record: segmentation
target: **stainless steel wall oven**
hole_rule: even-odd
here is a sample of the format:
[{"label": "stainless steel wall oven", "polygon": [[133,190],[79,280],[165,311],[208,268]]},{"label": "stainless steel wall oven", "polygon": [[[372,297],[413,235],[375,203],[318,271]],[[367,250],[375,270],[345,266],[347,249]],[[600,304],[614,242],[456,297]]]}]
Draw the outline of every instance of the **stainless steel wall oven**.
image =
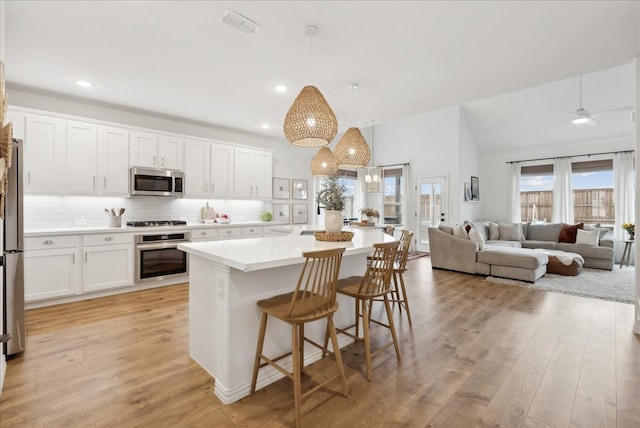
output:
[{"label": "stainless steel wall oven", "polygon": [[190,232],[186,231],[176,232],[152,232],[141,234],[135,236],[136,250],[136,263],[135,282],[140,283],[169,279],[188,276],[188,259],[186,253],[177,249],[177,245],[182,242],[188,242],[190,239]]}]

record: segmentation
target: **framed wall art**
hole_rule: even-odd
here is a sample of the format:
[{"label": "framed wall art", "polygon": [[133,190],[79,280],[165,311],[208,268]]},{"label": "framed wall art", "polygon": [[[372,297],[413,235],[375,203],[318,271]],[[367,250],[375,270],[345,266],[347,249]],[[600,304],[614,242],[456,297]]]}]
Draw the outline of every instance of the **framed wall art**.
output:
[{"label": "framed wall art", "polygon": [[293,208],[292,223],[295,224],[306,224],[308,221],[308,204],[293,204],[292,210]]},{"label": "framed wall art", "polygon": [[307,200],[308,196],[308,184],[307,180],[292,179],[292,199],[297,200]]},{"label": "framed wall art", "polygon": [[273,199],[289,199],[290,197],[289,183],[289,179],[283,178],[273,178]]},{"label": "framed wall art", "polygon": [[471,184],[470,182],[471,188],[471,200],[475,201],[479,201],[480,200],[479,191],[479,181],[478,177],[471,176]]},{"label": "framed wall art", "polygon": [[290,211],[289,204],[273,204],[273,221],[288,223],[290,222]]},{"label": "framed wall art", "polygon": [[467,182],[468,183],[464,183],[464,200],[467,201],[471,201],[472,199],[471,184]]}]

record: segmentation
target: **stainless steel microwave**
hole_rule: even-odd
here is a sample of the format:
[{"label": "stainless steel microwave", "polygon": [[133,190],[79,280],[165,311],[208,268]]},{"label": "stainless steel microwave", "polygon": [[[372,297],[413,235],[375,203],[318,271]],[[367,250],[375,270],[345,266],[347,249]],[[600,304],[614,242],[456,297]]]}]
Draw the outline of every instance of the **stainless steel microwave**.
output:
[{"label": "stainless steel microwave", "polygon": [[141,167],[132,167],[130,175],[130,196],[158,196],[183,197],[184,179],[184,172],[176,170]]}]

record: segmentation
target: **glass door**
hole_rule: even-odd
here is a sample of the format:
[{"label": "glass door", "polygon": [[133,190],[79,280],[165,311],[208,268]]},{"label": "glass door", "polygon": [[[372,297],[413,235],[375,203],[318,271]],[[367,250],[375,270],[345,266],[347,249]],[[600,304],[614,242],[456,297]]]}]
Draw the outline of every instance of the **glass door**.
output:
[{"label": "glass door", "polygon": [[416,180],[416,186],[418,222],[416,230],[416,250],[420,252],[429,252],[428,227],[436,227],[440,224],[446,222],[446,176],[437,176],[435,177],[421,177]]}]

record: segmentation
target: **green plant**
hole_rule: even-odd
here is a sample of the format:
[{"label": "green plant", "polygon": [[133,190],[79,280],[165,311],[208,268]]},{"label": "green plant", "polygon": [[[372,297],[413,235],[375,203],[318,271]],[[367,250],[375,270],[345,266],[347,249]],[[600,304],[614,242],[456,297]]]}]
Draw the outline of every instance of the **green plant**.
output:
[{"label": "green plant", "polygon": [[270,212],[266,211],[260,215],[261,220],[267,222],[272,220],[272,215]]},{"label": "green plant", "polygon": [[323,183],[321,189],[316,196],[316,202],[323,205],[326,210],[331,210],[342,211],[345,205],[344,194],[346,191],[346,187],[339,182],[339,178],[336,174],[326,177]]}]

